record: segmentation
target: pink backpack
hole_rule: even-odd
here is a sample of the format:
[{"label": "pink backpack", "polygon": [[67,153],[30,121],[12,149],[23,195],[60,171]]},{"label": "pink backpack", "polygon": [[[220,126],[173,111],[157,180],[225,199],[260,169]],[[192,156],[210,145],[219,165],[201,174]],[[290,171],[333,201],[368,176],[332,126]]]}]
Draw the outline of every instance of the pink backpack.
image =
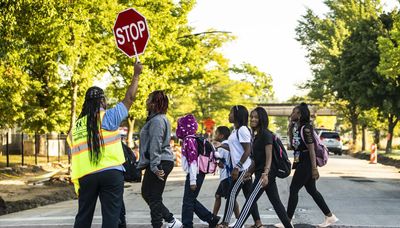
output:
[{"label": "pink backpack", "polygon": [[[320,140],[318,136],[314,130],[312,130],[313,132],[313,134],[314,148],[316,156],[316,160],[317,166],[321,167],[325,165],[326,165],[327,162],[329,157],[329,153],[327,148]],[[306,125],[302,126],[300,131],[302,140],[305,142],[303,132],[305,126]]]},{"label": "pink backpack", "polygon": [[206,138],[198,136],[192,136],[190,135],[186,137],[191,137],[195,138],[197,144],[198,158],[198,163],[199,171],[206,174],[212,174],[216,172],[217,166],[217,162],[215,156],[215,149],[214,147]]}]

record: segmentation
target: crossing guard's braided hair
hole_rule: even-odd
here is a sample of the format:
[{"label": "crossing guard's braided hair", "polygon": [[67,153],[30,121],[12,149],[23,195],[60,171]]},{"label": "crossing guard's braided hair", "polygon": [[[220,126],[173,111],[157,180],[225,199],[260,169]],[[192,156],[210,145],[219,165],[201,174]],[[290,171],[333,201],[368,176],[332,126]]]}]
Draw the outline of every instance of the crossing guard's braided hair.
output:
[{"label": "crossing guard's braided hair", "polygon": [[104,92],[101,88],[95,86],[89,88],[86,93],[82,111],[79,116],[79,119],[87,115],[87,142],[89,149],[90,162],[94,165],[98,164],[102,156],[101,152],[104,148],[104,142],[103,137],[100,130],[101,126],[101,122],[100,113],[101,103],[102,99],[105,99]]}]

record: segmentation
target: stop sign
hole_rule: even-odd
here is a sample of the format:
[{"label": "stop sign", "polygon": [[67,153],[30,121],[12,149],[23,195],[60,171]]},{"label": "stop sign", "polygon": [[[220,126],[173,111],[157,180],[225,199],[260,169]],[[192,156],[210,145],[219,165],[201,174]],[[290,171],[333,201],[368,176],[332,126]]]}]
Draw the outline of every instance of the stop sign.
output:
[{"label": "stop sign", "polygon": [[149,33],[147,23],[145,17],[133,8],[130,8],[119,13],[115,22],[113,30],[117,45],[120,50],[130,57],[135,55],[134,45],[136,48],[138,55],[144,53],[149,37]]}]

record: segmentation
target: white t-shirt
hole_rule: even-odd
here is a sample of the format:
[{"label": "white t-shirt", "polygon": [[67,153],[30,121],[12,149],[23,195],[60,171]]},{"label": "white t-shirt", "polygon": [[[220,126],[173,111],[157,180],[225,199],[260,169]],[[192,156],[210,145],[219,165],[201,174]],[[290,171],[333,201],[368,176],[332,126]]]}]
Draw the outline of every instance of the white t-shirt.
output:
[{"label": "white t-shirt", "polygon": [[[234,129],[231,133],[228,139],[228,141],[233,168],[238,164],[244,152],[244,149],[241,143],[247,143],[251,144],[251,133],[249,129],[245,126],[243,126],[238,129]],[[249,168],[251,164],[250,155],[249,156],[243,165],[243,168],[238,171],[242,171],[245,170]]]},{"label": "white t-shirt", "polygon": [[[220,146],[217,150],[220,156],[220,158],[224,158],[227,164],[230,165],[230,156],[229,151],[221,147]],[[221,181],[229,177],[228,171],[225,165],[224,168],[220,168],[220,181]],[[223,144],[228,144],[228,140],[226,140],[221,143]]]}]

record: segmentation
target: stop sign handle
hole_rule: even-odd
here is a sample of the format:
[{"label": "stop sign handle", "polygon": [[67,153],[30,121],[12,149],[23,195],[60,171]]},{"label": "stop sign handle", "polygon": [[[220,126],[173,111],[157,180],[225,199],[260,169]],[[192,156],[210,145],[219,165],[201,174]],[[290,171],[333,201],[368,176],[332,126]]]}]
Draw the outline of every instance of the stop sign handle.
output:
[{"label": "stop sign handle", "polygon": [[138,56],[136,47],[135,42],[131,42],[133,43],[133,48],[135,53],[136,63],[140,63],[139,57]]}]

